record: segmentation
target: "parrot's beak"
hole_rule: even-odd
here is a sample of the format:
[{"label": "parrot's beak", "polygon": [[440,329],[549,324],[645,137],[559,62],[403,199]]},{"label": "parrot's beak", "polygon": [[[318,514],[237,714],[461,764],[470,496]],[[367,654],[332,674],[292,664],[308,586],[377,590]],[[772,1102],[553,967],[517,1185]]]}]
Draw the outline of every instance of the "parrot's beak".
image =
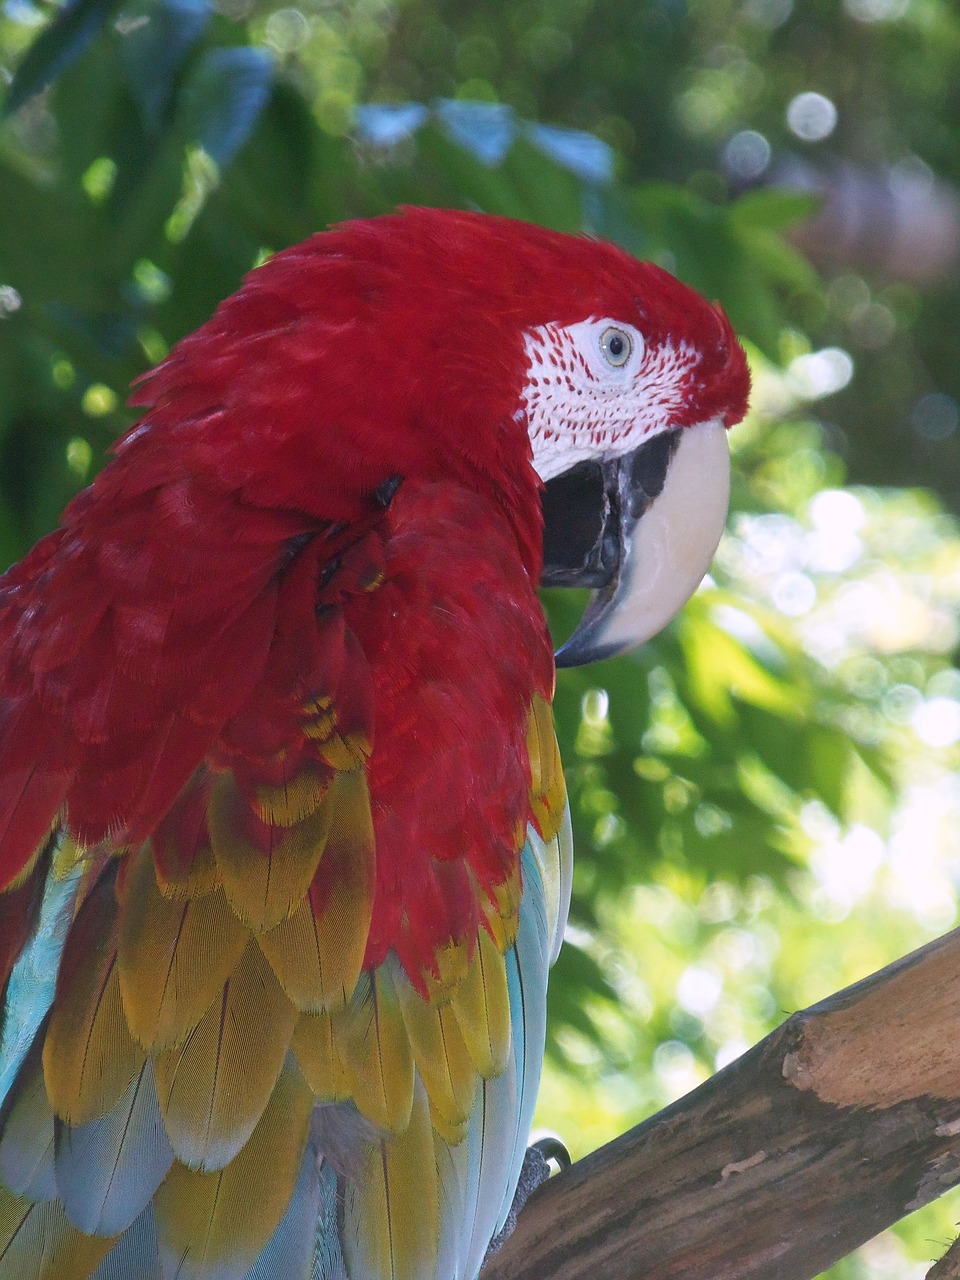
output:
[{"label": "parrot's beak", "polygon": [[547,482],[544,493],[544,585],[585,586],[595,589],[577,629],[555,655],[558,667],[581,665],[624,653],[644,643],[663,628],[696,590],[711,562],[726,522],[730,485],[730,465],[726,429],[719,419],[662,433],[627,455],[598,462],[585,462]]}]

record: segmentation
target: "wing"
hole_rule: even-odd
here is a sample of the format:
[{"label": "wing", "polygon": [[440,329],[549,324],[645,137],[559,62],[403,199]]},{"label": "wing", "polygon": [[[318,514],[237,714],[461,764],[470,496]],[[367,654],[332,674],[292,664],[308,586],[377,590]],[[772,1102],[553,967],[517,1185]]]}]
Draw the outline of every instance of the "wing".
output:
[{"label": "wing", "polygon": [[[436,495],[407,494],[387,522],[351,530],[303,531],[292,517],[263,514],[242,527],[213,511],[214,549],[155,556],[152,574],[139,580],[108,540],[94,550],[51,544],[9,584],[6,734],[0,765],[9,905],[0,920],[9,977],[1,1070],[8,1089],[0,1117],[0,1277],[237,1280],[278,1275],[366,1280],[472,1280],[512,1198],[530,1122],[543,1048],[546,971],[563,925],[569,885],[565,797],[547,701],[549,652],[528,584],[504,568],[510,545],[493,535],[490,566],[476,564],[477,510],[438,511]],[[78,582],[113,574],[108,591],[68,629],[48,601],[80,601]]]},{"label": "wing", "polygon": [[[329,1176],[321,1194],[326,1209],[322,1221],[335,1221],[338,1202],[345,1206],[336,1250],[329,1250],[330,1232],[319,1240],[313,1280],[339,1280],[343,1277],[407,1277],[418,1280],[472,1280],[478,1274],[489,1243],[509,1212],[524,1156],[539,1084],[545,1036],[547,973],[560,945],[569,902],[572,850],[569,822],[549,708],[538,699],[531,715],[531,758],[539,823],[528,826],[520,867],[523,886],[516,921],[502,947],[483,929],[466,979],[441,999],[421,999],[397,963],[387,962],[376,976],[395,991],[405,1040],[412,1048],[414,1070],[410,1120],[402,1130],[372,1132],[363,1120],[373,1114],[362,1093],[355,1094],[361,1117],[349,1108],[335,1117],[352,1152],[359,1153],[359,1172],[338,1170],[336,1149],[329,1161]],[[371,1026],[367,1056],[390,1060],[381,1035]]]}]

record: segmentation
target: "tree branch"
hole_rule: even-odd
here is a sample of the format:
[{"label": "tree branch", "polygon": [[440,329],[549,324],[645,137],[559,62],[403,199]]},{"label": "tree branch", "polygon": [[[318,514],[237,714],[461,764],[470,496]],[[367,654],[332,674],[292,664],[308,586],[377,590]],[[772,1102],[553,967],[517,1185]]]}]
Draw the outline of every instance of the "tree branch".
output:
[{"label": "tree branch", "polygon": [[787,1021],[775,1032],[690,1094],[545,1184],[522,1210],[516,1232],[483,1271],[483,1280],[745,1280],[809,1280],[889,1225],[960,1182],[960,930],[956,930]]}]

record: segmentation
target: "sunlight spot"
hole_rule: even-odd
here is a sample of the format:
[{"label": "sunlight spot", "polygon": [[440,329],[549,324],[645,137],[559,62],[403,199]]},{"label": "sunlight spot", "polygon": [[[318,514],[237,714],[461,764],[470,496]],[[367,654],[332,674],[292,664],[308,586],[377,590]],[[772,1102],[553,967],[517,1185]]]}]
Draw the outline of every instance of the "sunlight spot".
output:
[{"label": "sunlight spot", "polygon": [[22,304],[22,299],[20,294],[13,286],[7,285],[0,285],[0,319],[5,318],[19,310]]},{"label": "sunlight spot", "polygon": [[703,1071],[698,1065],[690,1048],[680,1041],[670,1040],[660,1044],[654,1054],[653,1063],[655,1071],[671,1100],[678,1098],[699,1085],[704,1078]]},{"label": "sunlight spot", "polygon": [[859,531],[866,522],[866,514],[862,502],[853,494],[847,490],[821,490],[811,501],[809,508],[811,520],[818,529],[831,534],[841,533],[845,534]]},{"label": "sunlight spot", "polygon": [[[956,911],[955,880],[958,860],[957,830],[960,805],[960,789],[956,778],[951,775],[932,785],[911,786],[894,816],[889,858],[890,881],[886,891],[887,901],[895,908],[908,911],[922,924],[939,932],[953,924]],[[952,875],[948,860],[952,853]]]},{"label": "sunlight spot", "polygon": [[773,30],[782,25],[788,20],[793,10],[793,0],[746,0],[744,8],[745,15],[756,25],[767,30]]},{"label": "sunlight spot", "polygon": [[696,806],[694,814],[694,824],[699,834],[705,838],[715,837],[725,830],[729,830],[733,826],[733,821],[729,813],[717,806],[708,802],[702,802]]},{"label": "sunlight spot", "polygon": [[799,617],[809,612],[816,602],[817,594],[815,585],[807,575],[797,572],[789,572],[778,577],[773,586],[771,597],[776,608],[783,614],[790,617]]},{"label": "sunlight spot", "polygon": [[815,92],[805,92],[794,97],[787,107],[786,118],[788,126],[795,136],[804,141],[820,141],[831,135],[836,127],[838,116],[837,109],[833,102],[823,95]]},{"label": "sunlight spot", "polygon": [[265,42],[276,50],[281,57],[286,57],[303,47],[310,38],[311,28],[308,19],[300,10],[293,8],[284,8],[276,11],[268,18],[265,29]]},{"label": "sunlight spot", "polygon": [[949,697],[937,697],[928,701],[920,702],[913,712],[910,723],[914,731],[923,742],[932,747],[946,747],[960,741],[960,703]]},{"label": "sunlight spot", "polygon": [[726,880],[713,880],[705,888],[698,904],[698,912],[702,920],[707,923],[716,924],[731,920],[734,916],[740,904],[740,895],[738,889]]},{"label": "sunlight spot", "polygon": [[718,1071],[740,1057],[749,1049],[750,1045],[745,1040],[731,1040],[720,1046],[715,1055],[715,1069]]},{"label": "sunlight spot", "polygon": [[92,460],[92,450],[88,441],[80,437],[75,437],[69,441],[66,447],[66,461],[70,470],[82,480],[86,479]]},{"label": "sunlight spot", "polygon": [[676,988],[676,998],[681,1007],[693,1014],[704,1015],[713,1010],[719,1000],[723,986],[721,977],[713,971],[697,966],[690,966],[681,975]]},{"label": "sunlight spot", "polygon": [[55,356],[51,362],[51,377],[54,384],[59,390],[66,390],[73,386],[76,376],[75,368],[70,360],[63,356]]},{"label": "sunlight spot", "polygon": [[106,200],[113,188],[117,172],[117,165],[110,157],[102,156],[94,160],[81,177],[81,183],[89,199],[95,204],[99,204]]},{"label": "sunlight spot", "polygon": [[768,959],[767,950],[762,939],[757,932],[740,928],[726,928],[716,937],[710,949],[711,953],[722,966],[731,973],[740,974],[755,964],[766,968]]},{"label": "sunlight spot", "polygon": [[84,413],[92,417],[100,417],[109,414],[118,406],[118,396],[110,387],[100,383],[95,383],[90,385],[84,393],[81,402],[81,407]]},{"label": "sunlight spot", "polygon": [[134,265],[132,276],[140,294],[145,301],[156,304],[165,301],[170,295],[172,284],[170,277],[150,260],[143,257]]},{"label": "sunlight spot", "polygon": [[807,564],[812,570],[830,573],[843,573],[855,563],[863,551],[863,544],[858,532],[866,523],[866,513],[860,500],[850,492],[843,490],[823,490],[810,501],[809,512],[814,529],[807,539]]},{"label": "sunlight spot", "polygon": [[871,23],[896,20],[905,14],[909,4],[909,0],[844,0],[844,8],[850,16],[859,21]]},{"label": "sunlight spot", "polygon": [[137,338],[142,350],[152,364],[157,364],[167,356],[169,349],[166,340],[157,330],[147,327],[143,327],[137,331]]},{"label": "sunlight spot", "polygon": [[839,831],[839,824],[835,816],[819,801],[814,800],[807,803],[801,808],[799,817],[801,829],[812,840],[822,842],[835,839]]},{"label": "sunlight spot", "polygon": [[583,719],[592,727],[597,727],[605,724],[608,718],[609,706],[609,696],[607,690],[594,688],[586,692],[582,698],[581,707]]},{"label": "sunlight spot", "polygon": [[886,850],[884,842],[877,832],[861,824],[856,824],[841,838],[828,841],[813,850],[810,863],[812,872],[827,895],[840,906],[848,908],[865,896],[872,886],[877,873],[884,861]]},{"label": "sunlight spot", "polygon": [[846,387],[853,377],[854,363],[848,352],[838,347],[831,347],[796,357],[788,365],[788,373],[794,384],[799,395],[806,399],[819,399],[835,393]]}]

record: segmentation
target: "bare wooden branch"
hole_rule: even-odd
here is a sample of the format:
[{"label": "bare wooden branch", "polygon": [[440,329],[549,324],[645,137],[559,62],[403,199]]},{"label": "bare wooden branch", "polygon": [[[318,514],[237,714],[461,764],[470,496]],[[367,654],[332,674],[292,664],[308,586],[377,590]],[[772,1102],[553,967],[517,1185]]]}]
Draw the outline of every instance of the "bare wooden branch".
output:
[{"label": "bare wooden branch", "polygon": [[926,1280],[960,1280],[960,1240],[955,1240],[949,1249],[927,1273]]},{"label": "bare wooden branch", "polygon": [[960,1182],[960,929],[799,1014],[695,1091],[548,1182],[528,1202],[513,1236],[483,1271],[483,1280],[758,1280],[810,1280],[872,1236]]}]

